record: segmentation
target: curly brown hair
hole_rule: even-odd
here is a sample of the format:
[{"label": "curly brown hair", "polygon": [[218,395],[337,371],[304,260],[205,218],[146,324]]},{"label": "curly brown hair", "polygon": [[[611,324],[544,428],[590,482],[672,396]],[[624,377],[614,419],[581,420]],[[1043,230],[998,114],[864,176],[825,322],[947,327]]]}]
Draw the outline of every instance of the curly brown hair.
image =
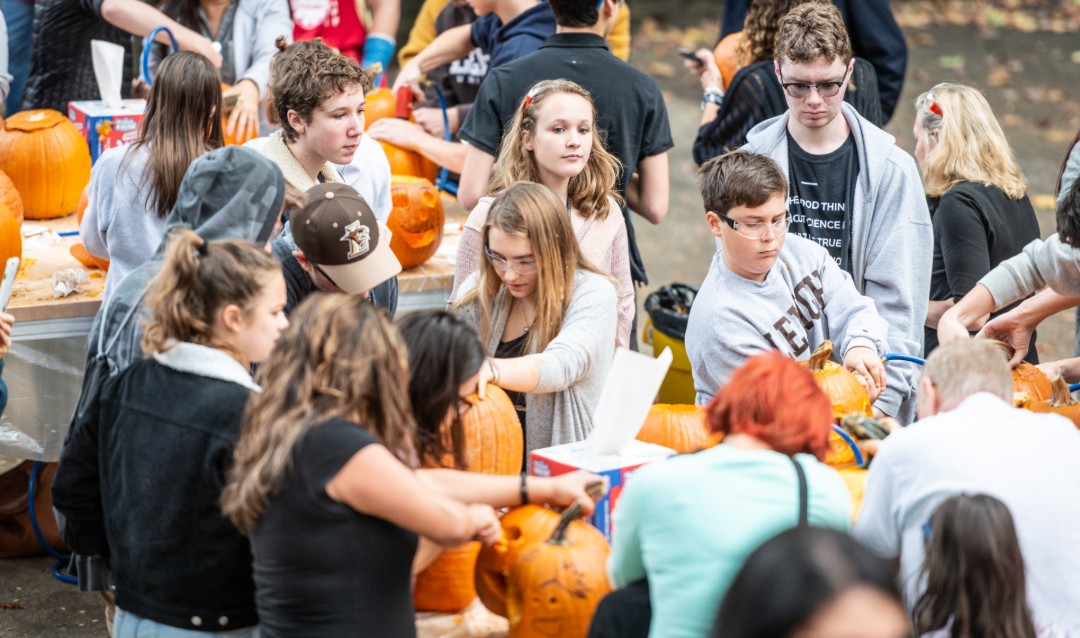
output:
[{"label": "curly brown hair", "polygon": [[366,93],[371,90],[373,76],[360,68],[356,61],[338,53],[318,39],[288,44],[284,37],[279,37],[275,43],[279,51],[274,57],[271,64],[271,75],[267,93],[272,110],[288,141],[293,142],[300,136],[288,122],[288,111],[294,111],[306,122],[310,122],[313,112],[325,100],[358,86]]},{"label": "curly brown hair", "polygon": [[747,11],[743,27],[743,39],[738,52],[740,67],[773,59],[782,20],[791,9],[799,5],[811,2],[826,3],[830,0],[753,0]]},{"label": "curly brown hair", "polygon": [[779,63],[787,62],[798,63],[812,62],[821,58],[831,61],[840,60],[846,64],[852,57],[852,50],[848,33],[841,12],[830,2],[814,2],[797,6],[790,10],[781,22],[780,31],[777,37],[774,59]]}]

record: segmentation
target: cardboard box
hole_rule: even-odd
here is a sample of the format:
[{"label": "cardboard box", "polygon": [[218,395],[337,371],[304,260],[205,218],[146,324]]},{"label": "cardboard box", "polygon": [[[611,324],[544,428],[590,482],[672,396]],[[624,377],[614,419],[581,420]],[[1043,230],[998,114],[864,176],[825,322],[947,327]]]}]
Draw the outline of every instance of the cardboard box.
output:
[{"label": "cardboard box", "polygon": [[596,505],[596,509],[589,522],[602,532],[610,543],[613,531],[613,514],[622,491],[635,470],[652,461],[664,459],[674,455],[675,451],[669,448],[636,440],[632,440],[618,455],[591,453],[587,441],[534,450],[530,454],[529,468],[532,475],[544,477],[555,476],[581,469],[603,476],[609,481],[609,491]]},{"label": "cardboard box", "polygon": [[133,143],[139,139],[141,123],[147,102],[142,99],[125,99],[118,108],[106,108],[101,101],[71,101],[68,106],[68,115],[80,132],[88,142],[92,163],[107,149]]}]

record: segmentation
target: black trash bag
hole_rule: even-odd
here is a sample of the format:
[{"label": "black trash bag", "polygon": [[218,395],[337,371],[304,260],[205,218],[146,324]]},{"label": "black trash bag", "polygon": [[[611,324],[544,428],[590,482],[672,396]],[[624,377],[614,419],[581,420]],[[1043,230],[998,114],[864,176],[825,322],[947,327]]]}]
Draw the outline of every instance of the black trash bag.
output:
[{"label": "black trash bag", "polygon": [[682,283],[674,283],[663,287],[647,296],[643,307],[651,319],[654,328],[670,338],[684,340],[689,313],[697,293],[697,288]]}]

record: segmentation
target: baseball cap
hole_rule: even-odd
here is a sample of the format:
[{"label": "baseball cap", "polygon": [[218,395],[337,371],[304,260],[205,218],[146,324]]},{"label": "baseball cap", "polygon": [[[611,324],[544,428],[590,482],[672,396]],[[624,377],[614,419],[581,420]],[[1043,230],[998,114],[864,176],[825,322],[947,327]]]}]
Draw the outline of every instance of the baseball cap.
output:
[{"label": "baseball cap", "polygon": [[390,232],[380,226],[370,206],[354,189],[344,183],[320,183],[307,190],[305,205],[290,213],[290,227],[297,246],[308,260],[322,269],[338,287],[350,294],[359,294],[368,291],[401,272],[401,264],[390,249]]}]

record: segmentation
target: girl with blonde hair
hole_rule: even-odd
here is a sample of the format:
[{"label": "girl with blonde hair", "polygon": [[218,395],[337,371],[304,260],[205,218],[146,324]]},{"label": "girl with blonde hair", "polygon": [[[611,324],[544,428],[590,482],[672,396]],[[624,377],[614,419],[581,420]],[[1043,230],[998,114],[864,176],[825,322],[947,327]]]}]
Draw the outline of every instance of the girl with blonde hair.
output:
[{"label": "girl with blonde hair", "polygon": [[528,450],[583,440],[592,427],[592,415],[613,356],[616,338],[616,290],[610,279],[597,271],[582,255],[562,203],[550,189],[537,183],[521,182],[504,190],[491,204],[480,236],[484,259],[479,269],[462,283],[456,310],[474,325],[489,357],[481,373],[481,388],[486,379],[507,390],[517,407]]},{"label": "girl with blonde hair", "polygon": [[582,254],[591,263],[615,280],[618,294],[618,345],[629,347],[635,310],[634,290],[630,271],[627,233],[621,210],[621,199],[614,189],[620,166],[617,159],[604,148],[601,132],[595,129],[596,115],[591,96],[584,88],[568,80],[546,80],[535,84],[523,100],[511,126],[504,137],[490,182],[489,197],[482,198],[465,223],[457,255],[452,301],[457,299],[462,282],[475,271],[483,258],[481,235],[493,197],[520,181],[536,182],[549,188],[564,205]]},{"label": "girl with blonde hair", "polygon": [[[974,288],[978,281],[1001,262],[1021,252],[1023,247],[1040,236],[1034,210],[1026,193],[1027,184],[1004,134],[984,96],[974,88],[952,83],[941,83],[917,98],[913,134],[916,140],[915,157],[921,170],[933,224],[934,246],[929,308],[925,324],[925,351],[928,355],[938,344],[937,325],[943,313]],[[1038,363],[1037,354],[1033,338],[1025,360]]]},{"label": "girl with blonde hair", "polygon": [[64,447],[53,487],[53,504],[63,516],[63,538],[75,553],[98,561],[79,562],[80,580],[94,579],[82,570],[106,565],[115,585],[115,637],[151,635],[205,636],[208,629],[238,636],[259,635],[249,542],[220,512],[219,501],[247,399],[261,390],[248,373],[251,365],[267,358],[284,326],[285,283],[277,262],[260,247],[246,240],[206,241],[187,228],[172,233],[163,266],[146,295],[150,315],[141,343],[150,358],[134,363],[105,383],[91,405],[77,416]]}]

